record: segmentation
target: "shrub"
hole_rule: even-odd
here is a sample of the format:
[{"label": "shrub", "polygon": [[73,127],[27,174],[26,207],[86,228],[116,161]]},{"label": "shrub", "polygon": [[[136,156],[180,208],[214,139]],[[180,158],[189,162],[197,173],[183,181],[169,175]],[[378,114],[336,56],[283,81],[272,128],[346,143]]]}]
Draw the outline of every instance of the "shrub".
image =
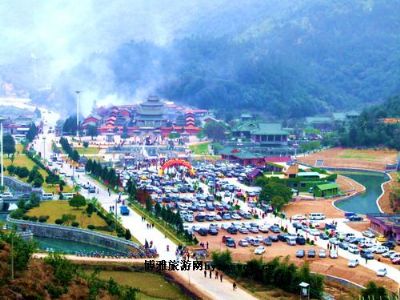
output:
[{"label": "shrub", "polygon": [[18,209],[15,210],[10,213],[10,216],[11,218],[20,219],[22,218],[24,214],[24,210],[18,208]]},{"label": "shrub", "polygon": [[75,227],[79,227],[79,223],[77,222],[72,222],[71,226]]},{"label": "shrub", "polygon": [[57,219],[56,218],[55,223],[59,225],[63,224],[63,220],[61,219]]},{"label": "shrub", "polygon": [[23,215],[22,218],[24,220],[29,220],[30,217],[27,215]]},{"label": "shrub", "polygon": [[38,221],[38,217],[34,216],[32,216],[28,219],[33,222],[37,222]]},{"label": "shrub", "polygon": [[47,221],[49,217],[50,216],[39,216],[39,222],[43,222],[41,223],[47,222]]},{"label": "shrub", "polygon": [[96,228],[94,225],[90,224],[87,226],[88,229],[93,230]]}]

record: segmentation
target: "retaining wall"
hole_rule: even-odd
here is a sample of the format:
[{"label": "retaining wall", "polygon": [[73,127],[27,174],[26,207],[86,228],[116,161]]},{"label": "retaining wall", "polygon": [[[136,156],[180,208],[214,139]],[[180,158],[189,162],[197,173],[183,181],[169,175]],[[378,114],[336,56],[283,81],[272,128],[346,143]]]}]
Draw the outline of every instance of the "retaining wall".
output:
[{"label": "retaining wall", "polygon": [[133,242],[108,235],[99,233],[94,231],[71,227],[53,224],[49,224],[29,221],[14,219],[8,216],[7,221],[12,224],[14,224],[21,230],[28,230],[32,232],[34,236],[66,240],[89,244],[106,248],[125,253],[132,253],[130,252],[138,253],[144,256],[145,254],[144,249],[139,245]]}]

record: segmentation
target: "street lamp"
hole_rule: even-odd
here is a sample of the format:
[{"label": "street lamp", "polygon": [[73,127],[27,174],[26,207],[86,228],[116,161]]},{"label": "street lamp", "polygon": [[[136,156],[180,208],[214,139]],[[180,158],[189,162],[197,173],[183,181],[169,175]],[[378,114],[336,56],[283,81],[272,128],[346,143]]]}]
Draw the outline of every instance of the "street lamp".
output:
[{"label": "street lamp", "polygon": [[45,149],[46,147],[46,138],[47,137],[43,136],[43,160],[46,161]]},{"label": "street lamp", "polygon": [[300,289],[300,299],[303,299],[303,297],[307,299],[310,299],[310,286],[309,284],[305,282],[301,282],[299,285]]},{"label": "street lamp", "polygon": [[76,136],[78,140],[79,138],[79,100],[80,92],[82,91],[77,90],[76,93],[77,94],[76,99],[76,106],[77,122],[77,131]]}]

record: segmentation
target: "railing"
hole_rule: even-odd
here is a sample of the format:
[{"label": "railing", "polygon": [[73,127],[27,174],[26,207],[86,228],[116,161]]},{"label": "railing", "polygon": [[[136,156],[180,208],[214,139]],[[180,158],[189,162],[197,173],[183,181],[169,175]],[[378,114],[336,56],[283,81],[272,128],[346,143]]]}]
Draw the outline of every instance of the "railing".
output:
[{"label": "railing", "polygon": [[24,225],[30,225],[38,227],[46,228],[51,229],[60,229],[66,231],[74,232],[79,233],[86,234],[102,238],[129,246],[134,248],[141,252],[145,252],[144,251],[141,246],[133,242],[123,239],[104,234],[88,230],[60,225],[54,224],[48,224],[37,222],[22,220],[15,219],[10,217],[11,216],[7,216],[7,222],[15,224]]}]

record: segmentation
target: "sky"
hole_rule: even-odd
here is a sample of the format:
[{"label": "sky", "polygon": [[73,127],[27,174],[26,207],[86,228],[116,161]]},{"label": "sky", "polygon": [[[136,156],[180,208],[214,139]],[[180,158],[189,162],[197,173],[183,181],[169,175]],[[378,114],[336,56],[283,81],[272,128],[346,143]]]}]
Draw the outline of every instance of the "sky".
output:
[{"label": "sky", "polygon": [[[17,87],[28,90],[55,88],[62,78],[63,89],[82,90],[83,110],[89,110],[94,99],[106,103],[125,102],[126,100],[113,89],[114,74],[110,70],[108,61],[97,58],[90,62],[90,74],[79,75],[75,71],[73,77],[69,72],[95,55],[100,57],[115,50],[122,44],[131,41],[147,41],[166,48],[175,37],[180,35],[189,22],[199,14],[203,13],[217,5],[212,2],[198,0],[184,1],[170,0],[166,1],[158,0],[124,0],[71,0],[67,1],[59,0],[44,1],[32,0],[1,0],[0,6],[0,80],[2,84],[12,82]],[[154,87],[142,87],[137,90],[138,97],[142,97]]]}]

